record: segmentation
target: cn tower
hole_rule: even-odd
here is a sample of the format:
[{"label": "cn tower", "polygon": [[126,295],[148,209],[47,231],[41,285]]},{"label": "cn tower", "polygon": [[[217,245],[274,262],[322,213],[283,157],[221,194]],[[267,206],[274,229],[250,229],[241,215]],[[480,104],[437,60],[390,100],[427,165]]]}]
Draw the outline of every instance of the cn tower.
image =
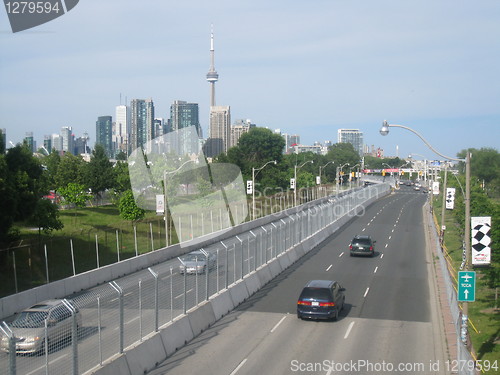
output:
[{"label": "cn tower", "polygon": [[218,78],[218,74],[215,69],[214,64],[214,41],[213,26],[212,24],[211,35],[211,39],[210,56],[211,62],[209,71],[206,76],[207,80],[210,84],[211,85],[211,89],[210,106],[215,106],[215,82],[217,82]]}]

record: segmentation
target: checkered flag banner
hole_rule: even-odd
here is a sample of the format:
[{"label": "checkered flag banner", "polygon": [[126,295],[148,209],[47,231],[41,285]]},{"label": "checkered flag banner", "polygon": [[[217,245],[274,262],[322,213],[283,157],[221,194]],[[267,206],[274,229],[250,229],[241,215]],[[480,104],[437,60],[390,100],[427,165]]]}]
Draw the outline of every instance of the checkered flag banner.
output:
[{"label": "checkered flag banner", "polygon": [[491,262],[491,217],[471,217],[471,230],[472,240],[471,244],[472,250],[472,265],[489,265]]},{"label": "checkered flag banner", "polygon": [[455,192],[455,188],[447,188],[446,191],[445,209],[453,210],[454,208]]}]

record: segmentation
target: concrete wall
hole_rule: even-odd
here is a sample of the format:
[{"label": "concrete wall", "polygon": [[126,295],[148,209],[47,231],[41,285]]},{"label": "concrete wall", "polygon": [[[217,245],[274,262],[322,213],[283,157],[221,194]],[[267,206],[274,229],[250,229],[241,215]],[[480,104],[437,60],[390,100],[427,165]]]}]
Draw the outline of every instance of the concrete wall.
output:
[{"label": "concrete wall", "polygon": [[[174,245],[119,262],[86,272],[61,280],[56,281],[15,294],[0,299],[0,321],[24,309],[44,300],[64,298],[78,292],[85,290],[157,264],[161,263],[189,252],[261,226],[288,216],[293,213],[306,209],[325,201],[328,198],[322,198],[281,212],[241,224],[221,233],[216,232],[186,243]],[[349,192],[342,192],[339,196],[347,195]],[[355,191],[360,189],[352,189]]]},{"label": "concrete wall", "polygon": [[302,256],[320,244],[352,219],[355,214],[362,213],[366,207],[381,197],[390,193],[389,189],[368,200],[361,206],[356,207],[348,214],[338,219],[329,225],[323,230],[306,239],[299,244],[285,252],[233,284],[226,289],[213,296],[207,301],[171,322],[160,328],[158,332],[152,334],[141,342],[127,348],[124,353],[113,358],[106,362],[102,366],[89,371],[85,374],[112,375],[116,374],[129,375],[138,375],[154,369],[159,363],[213,324],[219,319],[243,302]]}]

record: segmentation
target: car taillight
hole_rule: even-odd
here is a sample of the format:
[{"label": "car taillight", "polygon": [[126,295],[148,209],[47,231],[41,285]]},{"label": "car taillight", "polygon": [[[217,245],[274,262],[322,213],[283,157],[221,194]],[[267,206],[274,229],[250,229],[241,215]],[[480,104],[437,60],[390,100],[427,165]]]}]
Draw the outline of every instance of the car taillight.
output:
[{"label": "car taillight", "polygon": [[296,303],[299,305],[311,306],[312,302],[311,304],[311,301],[304,301],[300,300]]},{"label": "car taillight", "polygon": [[352,250],[352,245],[349,245],[349,249]]},{"label": "car taillight", "polygon": [[373,246],[370,246],[369,250],[372,251],[373,251]]},{"label": "car taillight", "polygon": [[319,306],[335,306],[335,303],[333,302],[323,302],[325,303],[320,303]]}]

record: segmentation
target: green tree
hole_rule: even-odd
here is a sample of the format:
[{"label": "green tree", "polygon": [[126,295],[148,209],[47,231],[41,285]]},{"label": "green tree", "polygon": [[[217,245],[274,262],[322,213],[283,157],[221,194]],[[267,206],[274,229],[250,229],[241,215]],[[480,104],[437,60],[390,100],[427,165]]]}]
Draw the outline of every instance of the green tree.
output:
[{"label": "green tree", "polygon": [[17,198],[15,188],[11,179],[9,179],[9,172],[6,160],[5,159],[5,155],[0,154],[0,194],[2,198],[0,201],[0,247],[6,246],[9,242],[8,233],[13,223],[16,210],[16,206]]},{"label": "green tree", "polygon": [[87,201],[91,199],[92,195],[86,192],[86,189],[84,185],[76,183],[68,183],[66,187],[60,188],[58,191],[69,204],[73,204],[78,208],[82,208],[86,206]]},{"label": "green tree", "polygon": [[0,131],[0,155],[3,154],[5,154],[5,143],[4,145],[5,139],[2,131]]},{"label": "green tree", "polygon": [[129,173],[128,162],[118,161],[114,168],[115,179],[115,183],[113,187],[115,191],[120,192],[120,193],[125,191],[131,189],[131,185]]},{"label": "green tree", "polygon": [[123,219],[132,221],[136,221],[144,218],[145,214],[145,210],[137,206],[135,201],[134,196],[131,190],[128,190],[123,193],[119,203],[119,207],[120,215]]},{"label": "green tree", "polygon": [[89,187],[94,195],[98,196],[104,191],[113,187],[116,183],[115,176],[115,171],[113,168],[113,164],[110,162],[103,146],[99,144],[97,144],[94,149],[89,163],[84,167],[84,180],[87,187]]},{"label": "green tree", "polygon": [[42,230],[46,234],[50,234],[54,230],[60,230],[65,226],[59,218],[59,211],[57,205],[53,204],[48,200],[43,198],[38,200],[33,214],[30,220],[31,223],[35,225],[39,228],[39,236],[40,238]]},{"label": "green tree", "polygon": [[15,205],[14,220],[25,220],[29,218],[33,212],[37,201],[43,192],[43,185],[41,176],[43,172],[42,166],[37,158],[33,157],[32,152],[24,145],[19,145],[8,150],[5,159],[7,166],[7,178],[14,189],[15,193],[10,199],[15,200]]},{"label": "green tree", "polygon": [[57,171],[54,177],[56,190],[65,187],[70,183],[74,183],[85,184],[83,176],[83,172],[85,165],[84,160],[79,156],[72,155],[71,153],[65,153],[60,159],[60,161],[57,167]]},{"label": "green tree", "polygon": [[56,190],[57,188],[56,181],[56,177],[59,165],[61,161],[61,158],[58,151],[53,150],[50,154],[46,156],[41,160],[42,164],[45,167],[44,172],[45,177],[46,175],[47,186],[49,190]]}]

